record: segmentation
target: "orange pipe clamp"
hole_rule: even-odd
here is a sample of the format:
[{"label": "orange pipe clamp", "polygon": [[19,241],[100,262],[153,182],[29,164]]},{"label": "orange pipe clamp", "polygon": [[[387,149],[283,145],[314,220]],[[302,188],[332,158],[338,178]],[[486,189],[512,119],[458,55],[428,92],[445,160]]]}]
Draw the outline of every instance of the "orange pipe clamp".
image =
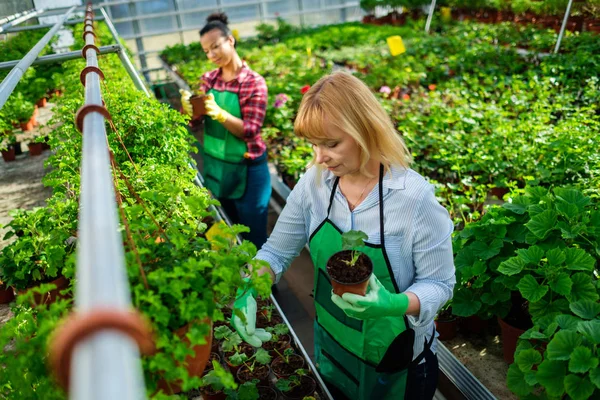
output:
[{"label": "orange pipe clamp", "polygon": [[138,344],[141,354],[151,354],[156,350],[149,323],[136,311],[124,311],[112,309],[95,309],[82,314],[73,313],[66,319],[63,325],[59,327],[51,343],[50,350],[50,362],[59,384],[68,392],[69,384],[69,377],[71,361],[74,349],[80,343],[96,333],[103,331],[118,331],[128,336]]}]

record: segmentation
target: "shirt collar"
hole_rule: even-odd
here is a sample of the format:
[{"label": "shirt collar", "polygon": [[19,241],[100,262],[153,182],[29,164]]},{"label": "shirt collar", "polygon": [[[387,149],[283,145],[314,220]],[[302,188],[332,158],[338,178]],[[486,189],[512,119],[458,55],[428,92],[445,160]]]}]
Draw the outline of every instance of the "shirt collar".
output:
[{"label": "shirt collar", "polygon": [[[386,172],[383,178],[383,189],[403,190],[405,189],[406,179],[408,175],[408,172],[406,168],[400,166],[392,165],[389,171]],[[332,172],[326,169],[322,169],[322,177],[328,186],[328,187],[332,188],[336,177]]]},{"label": "shirt collar", "polygon": [[[242,66],[239,73],[238,74],[233,80],[237,80],[240,84],[245,81],[249,73],[249,68],[247,64],[243,59],[242,61]],[[218,76],[222,81],[222,68],[218,68]]]}]

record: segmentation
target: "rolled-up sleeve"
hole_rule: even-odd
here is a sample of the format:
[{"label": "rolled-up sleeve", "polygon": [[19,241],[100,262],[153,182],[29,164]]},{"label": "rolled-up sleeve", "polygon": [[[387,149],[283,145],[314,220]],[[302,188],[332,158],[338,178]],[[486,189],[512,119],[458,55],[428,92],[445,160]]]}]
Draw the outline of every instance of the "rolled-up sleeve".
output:
[{"label": "rolled-up sleeve", "polygon": [[435,197],[433,188],[430,184],[424,192],[416,213],[413,236],[413,261],[415,268],[415,282],[405,291],[414,293],[420,301],[420,313],[418,317],[414,316],[410,317],[411,323],[415,326],[425,325],[431,322],[440,308],[452,298],[453,288],[456,282],[451,238],[453,230],[453,224],[446,209],[439,204]]},{"label": "rolled-up sleeve", "polygon": [[241,95],[242,104],[241,105],[241,110],[244,129],[244,140],[251,141],[260,134],[265,117],[268,99],[268,92],[265,80],[261,77],[256,77],[250,82],[244,84]]},{"label": "rolled-up sleeve", "polygon": [[281,276],[287,269],[294,258],[298,256],[303,247],[308,242],[307,229],[310,225],[310,213],[306,212],[308,206],[303,201],[305,188],[306,174],[298,183],[287,199],[287,202],[278,219],[273,231],[267,241],[258,252],[255,258],[263,260],[268,262],[276,276],[276,282],[278,282]]}]

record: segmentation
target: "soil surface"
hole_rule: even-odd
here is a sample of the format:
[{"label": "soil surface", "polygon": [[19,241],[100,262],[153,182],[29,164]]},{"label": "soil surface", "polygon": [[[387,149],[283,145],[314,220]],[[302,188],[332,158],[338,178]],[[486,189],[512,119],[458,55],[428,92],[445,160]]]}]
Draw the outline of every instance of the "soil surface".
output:
[{"label": "soil surface", "polygon": [[295,373],[297,369],[303,368],[304,364],[304,360],[301,356],[295,355],[289,356],[289,363],[285,363],[284,359],[280,357],[276,358],[273,362],[271,366],[272,369],[275,374],[280,377],[288,377]]},{"label": "soil surface", "polygon": [[273,313],[270,322],[265,315],[259,313],[257,316],[256,323],[256,327],[259,328],[273,327],[276,325],[283,323],[283,322],[282,318],[274,314]]},{"label": "soil surface", "polygon": [[255,367],[252,373],[245,364],[238,370],[237,376],[240,382],[240,383],[252,381],[253,379],[257,379],[264,383],[269,383],[267,381],[270,371],[268,365],[260,365]]},{"label": "soil surface", "polygon": [[355,265],[351,266],[346,263],[352,260],[352,251],[346,250],[335,254],[327,261],[327,271],[331,278],[340,283],[349,284],[364,282],[370,275],[372,271],[372,264],[366,255],[361,253]]},{"label": "soil surface", "polygon": [[282,335],[277,342],[270,341],[263,343],[263,349],[267,350],[273,356],[277,357],[279,355],[274,351],[276,350],[282,353],[286,348],[290,347],[291,339],[289,335]]},{"label": "soil surface", "polygon": [[518,398],[506,387],[506,375],[509,367],[503,358],[502,344],[499,329],[495,327],[488,330],[488,334],[484,335],[461,334],[460,331],[454,339],[443,341],[443,343],[454,355],[496,398],[504,400],[515,400]]}]

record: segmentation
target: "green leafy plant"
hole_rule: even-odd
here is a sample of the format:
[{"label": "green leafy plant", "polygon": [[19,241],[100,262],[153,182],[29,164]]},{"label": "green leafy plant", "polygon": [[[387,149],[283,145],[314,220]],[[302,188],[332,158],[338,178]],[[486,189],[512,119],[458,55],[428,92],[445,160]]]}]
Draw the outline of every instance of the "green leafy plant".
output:
[{"label": "green leafy plant", "polygon": [[292,356],[296,355],[295,351],[292,348],[288,348],[283,351],[283,354],[276,350],[275,351],[283,360],[286,364],[289,364],[290,362],[291,356]]},{"label": "green leafy plant", "polygon": [[[248,369],[250,372],[254,372],[256,367],[262,365],[268,365],[271,361],[271,357],[268,352],[264,349],[258,348],[254,354],[250,357],[246,359],[243,363]],[[248,362],[253,361],[250,363]]]},{"label": "green leafy plant", "polygon": [[287,325],[285,323],[281,323],[276,325],[272,327],[267,327],[265,328],[267,332],[271,333],[272,336],[271,341],[275,342],[279,341],[279,338],[283,335],[285,335],[289,333],[289,329]]},{"label": "green leafy plant", "polygon": [[501,207],[491,207],[480,221],[467,225],[463,231],[457,233],[454,238],[455,260],[458,283],[453,300],[453,314],[460,316],[478,315],[487,319],[494,315],[505,317],[511,307],[511,293],[520,293],[528,303],[529,312],[534,321],[548,314],[561,312],[568,308],[570,303],[595,297],[594,269],[599,252],[600,212],[590,198],[583,195],[580,190],[569,188],[557,188],[552,192],[540,187],[526,188],[524,195],[514,197]]},{"label": "green leafy plant", "polygon": [[300,386],[302,377],[307,375],[307,371],[303,369],[297,369],[294,374],[287,378],[282,378],[277,380],[276,385],[275,383],[276,388],[282,392],[288,392],[299,386]]},{"label": "green leafy plant", "polygon": [[351,260],[344,262],[351,267],[355,266],[362,252],[356,250],[356,248],[364,245],[364,241],[368,239],[368,235],[361,231],[351,230],[342,234],[342,250],[351,250],[352,252]]}]

